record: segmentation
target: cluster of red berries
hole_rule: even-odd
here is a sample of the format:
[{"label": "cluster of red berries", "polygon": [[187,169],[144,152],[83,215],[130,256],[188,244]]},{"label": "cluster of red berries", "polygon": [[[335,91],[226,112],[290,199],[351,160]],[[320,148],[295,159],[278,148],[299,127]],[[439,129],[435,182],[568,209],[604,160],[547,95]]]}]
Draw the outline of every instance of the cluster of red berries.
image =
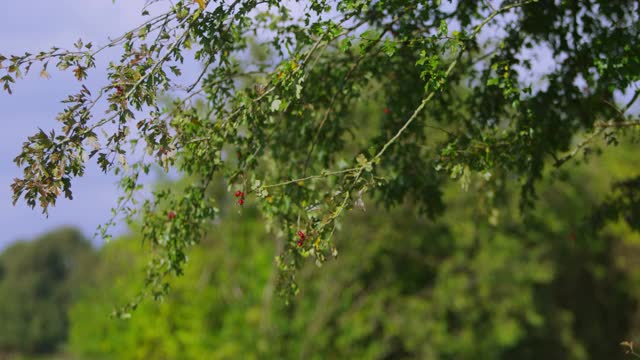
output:
[{"label": "cluster of red berries", "polygon": [[168,216],[169,220],[171,220],[175,219],[176,215],[174,211],[169,211]]},{"label": "cluster of red berries", "polygon": [[244,203],[244,199],[245,193],[239,190],[237,192],[236,190],[235,194],[234,194],[236,198],[239,198],[237,202],[238,204],[242,206]]},{"label": "cluster of red berries", "polygon": [[297,245],[298,247],[302,247],[303,244],[306,237],[305,233],[300,230],[297,231],[298,238]]}]

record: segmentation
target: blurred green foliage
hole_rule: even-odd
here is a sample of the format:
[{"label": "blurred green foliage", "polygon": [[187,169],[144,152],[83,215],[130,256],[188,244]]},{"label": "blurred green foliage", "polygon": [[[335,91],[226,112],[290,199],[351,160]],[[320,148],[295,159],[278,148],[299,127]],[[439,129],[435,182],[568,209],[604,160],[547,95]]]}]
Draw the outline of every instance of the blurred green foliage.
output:
[{"label": "blurred green foliage", "polygon": [[160,302],[143,302],[128,320],[109,316],[113,310],[136,295],[146,279],[143,270],[152,257],[132,228],[132,235],[111,241],[95,254],[80,232],[63,228],[31,242],[17,242],[0,256],[0,334],[2,358],[41,359],[37,355],[63,350],[55,359],[536,359],[612,359],[625,357],[618,342],[640,336],[640,323],[637,310],[640,293],[640,238],[629,219],[595,216],[615,203],[610,191],[617,181],[636,174],[640,159],[629,155],[637,151],[637,145],[620,146],[586,163],[549,170],[549,180],[542,183],[535,209],[522,214],[518,209],[518,185],[510,183],[499,189],[500,205],[486,200],[492,196],[476,197],[477,193],[492,192],[480,175],[469,179],[470,191],[464,191],[455,183],[446,187],[443,196],[449,205],[447,214],[434,220],[419,212],[410,196],[394,209],[381,209],[374,199],[364,199],[366,210],[351,211],[337,235],[338,259],[322,264],[322,272],[312,263],[302,269],[297,278],[301,291],[289,306],[277,294],[278,272],[273,260],[282,246],[281,238],[272,235],[256,209],[248,205],[239,212],[232,194],[225,193],[222,181],[213,191],[221,204],[221,220],[197,248],[190,252],[185,275],[172,282],[172,291]]},{"label": "blurred green foliage", "polygon": [[5,250],[0,257],[0,358],[4,358],[5,354],[16,352],[29,353],[54,352],[67,338],[69,323],[67,313],[69,307],[84,286],[90,275],[90,268],[94,260],[94,252],[90,244],[79,231],[68,228],[64,228],[47,234],[31,242],[17,242]]},{"label": "blurred green foliage", "polygon": [[[264,222],[252,207],[241,211],[222,209],[222,220],[198,248],[191,252],[186,274],[174,282],[169,296],[159,303],[143,303],[130,319],[115,319],[108,316],[112,308],[136,293],[144,280],[142,270],[150,257],[135,236],[116,240],[101,249],[91,290],[73,307],[69,349],[79,357],[91,359],[549,359],[611,359],[624,357],[618,342],[637,333],[636,311],[640,290],[636,285],[639,237],[624,220],[609,222],[601,228],[591,227],[591,217],[604,200],[611,185],[604,179],[629,176],[640,166],[640,159],[626,157],[636,149],[631,146],[615,150],[586,164],[551,171],[552,179],[542,185],[536,209],[523,215],[518,212],[518,186],[504,186],[501,196],[505,201],[499,209],[490,207],[472,194],[482,190],[483,180],[470,179],[474,191],[464,192],[456,184],[447,188],[444,195],[451,207],[444,217],[433,220],[419,214],[411,200],[390,211],[377,208],[372,200],[365,200],[367,211],[351,212],[338,236],[339,259],[324,264],[321,272],[312,263],[298,274],[301,292],[288,307],[274,292],[278,274],[272,260],[281,244],[265,230]],[[219,194],[221,203],[234,203],[230,196]]]}]

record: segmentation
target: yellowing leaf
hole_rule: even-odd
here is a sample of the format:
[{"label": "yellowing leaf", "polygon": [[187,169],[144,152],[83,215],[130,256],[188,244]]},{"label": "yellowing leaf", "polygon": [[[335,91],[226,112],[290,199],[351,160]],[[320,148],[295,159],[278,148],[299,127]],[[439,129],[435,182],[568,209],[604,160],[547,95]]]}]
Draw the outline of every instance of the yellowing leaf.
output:
[{"label": "yellowing leaf", "polygon": [[197,2],[198,4],[202,10],[204,10],[206,6],[205,1],[206,0],[195,0],[196,4]]},{"label": "yellowing leaf", "polygon": [[51,76],[50,75],[44,68],[40,73],[40,75],[41,77],[46,79],[50,79]]}]

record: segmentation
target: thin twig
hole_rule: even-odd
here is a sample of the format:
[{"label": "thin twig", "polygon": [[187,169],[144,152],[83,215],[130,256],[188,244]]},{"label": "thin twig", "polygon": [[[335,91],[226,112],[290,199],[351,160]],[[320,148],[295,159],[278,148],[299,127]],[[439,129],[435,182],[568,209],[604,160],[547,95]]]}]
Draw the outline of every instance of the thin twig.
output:
[{"label": "thin twig", "polygon": [[574,157],[584,148],[607,129],[610,128],[618,129],[637,126],[640,126],[640,120],[633,120],[621,122],[612,120],[605,122],[599,122],[593,125],[597,130],[590,135],[584,139],[568,154],[558,159],[554,156],[555,160],[554,167],[559,167],[566,162]]},{"label": "thin twig", "polygon": [[490,2],[489,0],[483,0],[483,3],[488,6],[491,10],[491,11],[496,12],[496,10]]},{"label": "thin twig", "polygon": [[203,77],[209,68],[212,63],[212,59],[209,59],[203,68],[195,82],[185,90],[188,92],[191,92],[200,82]]},{"label": "thin twig", "polygon": [[627,127],[640,126],[640,120],[628,120],[630,121],[625,121],[621,122],[617,121],[613,121],[598,123],[595,124],[594,127],[599,128],[623,128]]},{"label": "thin twig", "polygon": [[559,159],[555,162],[554,166],[559,167],[566,162],[574,157],[585,147],[590,143],[598,136],[605,131],[605,127],[600,127],[589,136],[579,143],[570,153]]},{"label": "thin twig", "polygon": [[362,168],[358,167],[356,168],[351,168],[342,170],[327,172],[319,175],[315,175],[294,179],[289,180],[275,184],[262,186],[262,188],[270,188],[283,186],[304,181],[309,180],[329,177],[330,176],[359,171]]},{"label": "thin twig", "polygon": [[635,102],[638,98],[640,95],[640,89],[636,89],[636,90],[633,96],[623,109],[623,112],[626,113]]}]

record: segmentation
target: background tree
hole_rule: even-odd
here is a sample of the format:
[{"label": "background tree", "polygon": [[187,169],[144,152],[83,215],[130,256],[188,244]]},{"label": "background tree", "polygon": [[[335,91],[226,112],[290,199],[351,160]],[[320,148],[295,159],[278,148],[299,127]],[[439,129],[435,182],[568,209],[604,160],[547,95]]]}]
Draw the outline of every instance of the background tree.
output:
[{"label": "background tree", "polygon": [[53,352],[66,341],[69,324],[67,313],[69,307],[76,298],[81,287],[85,285],[93,258],[93,251],[90,244],[81,233],[73,229],[62,229],[44,235],[29,243],[19,242],[6,249],[0,256],[0,354],[16,352],[29,353],[48,353]]}]

